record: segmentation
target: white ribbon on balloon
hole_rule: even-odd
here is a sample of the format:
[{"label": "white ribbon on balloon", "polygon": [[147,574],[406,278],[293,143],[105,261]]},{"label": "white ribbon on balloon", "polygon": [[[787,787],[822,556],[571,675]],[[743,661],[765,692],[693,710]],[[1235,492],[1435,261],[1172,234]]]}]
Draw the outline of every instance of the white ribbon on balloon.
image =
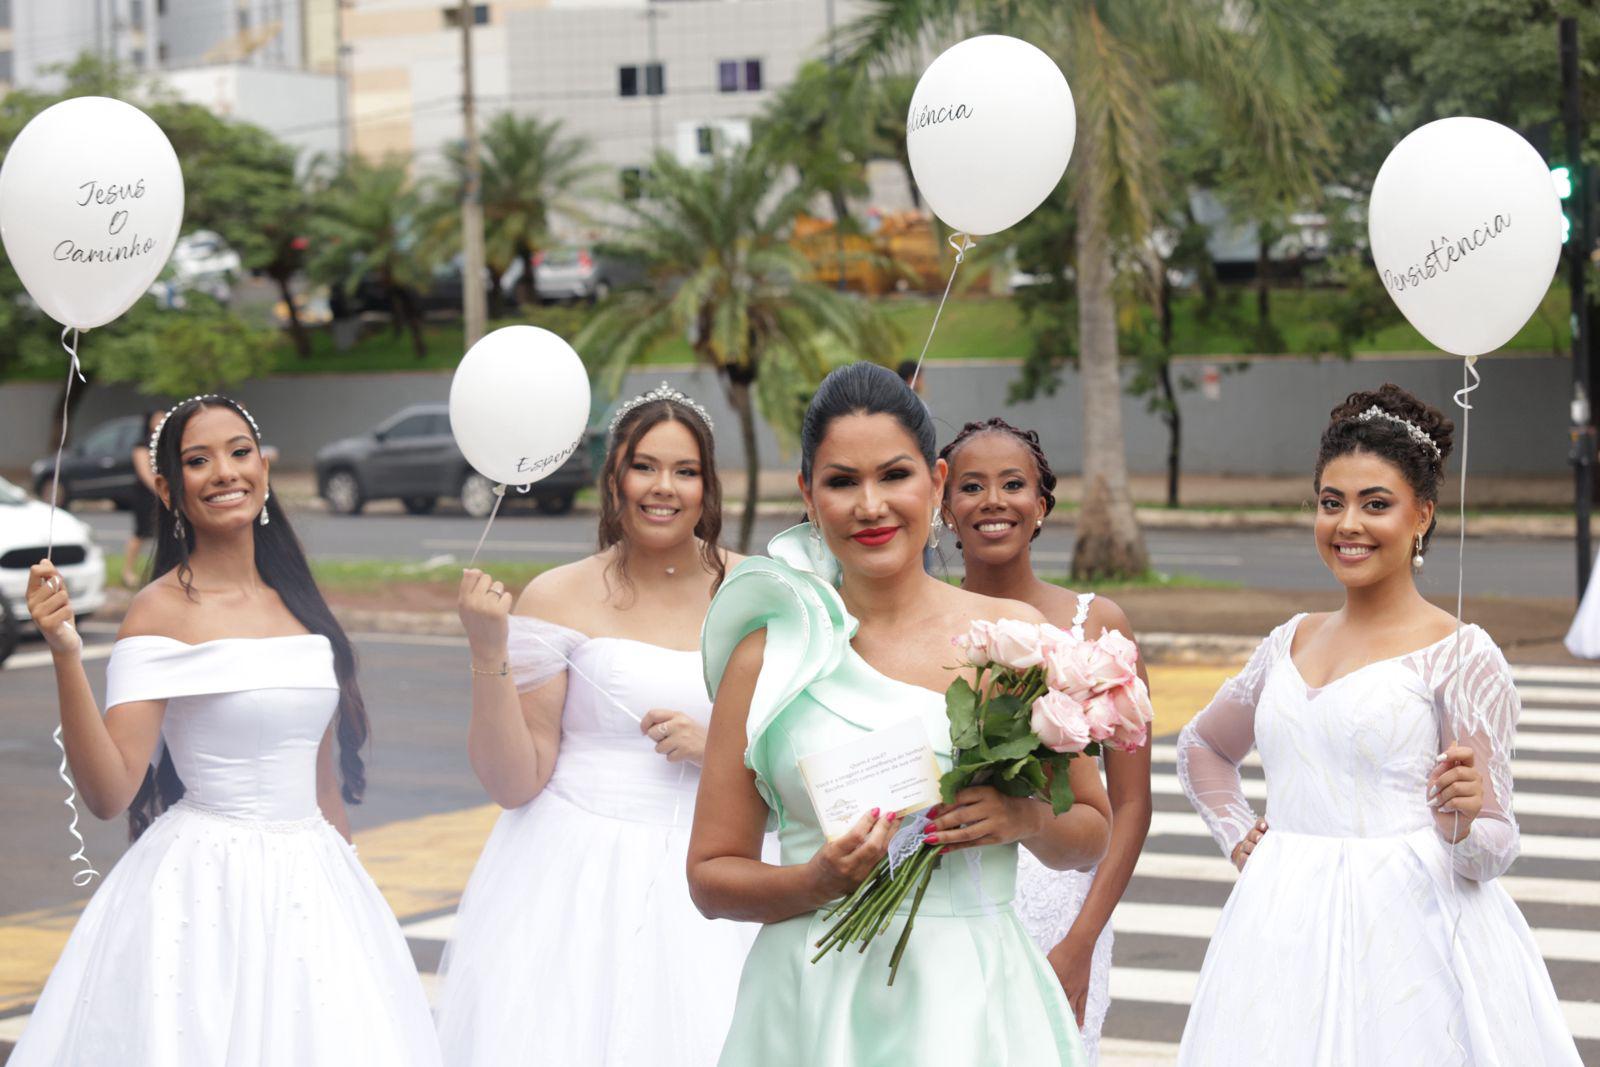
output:
[{"label": "white ribbon on balloon", "polygon": [[909,384],[914,387],[920,375],[920,371],[938,324],[943,309],[952,289],[954,279],[967,251],[977,246],[969,235],[963,232],[952,233],[948,240],[949,245],[955,252],[955,259],[944,292],[938,305],[927,337],[918,358],[915,370]]}]

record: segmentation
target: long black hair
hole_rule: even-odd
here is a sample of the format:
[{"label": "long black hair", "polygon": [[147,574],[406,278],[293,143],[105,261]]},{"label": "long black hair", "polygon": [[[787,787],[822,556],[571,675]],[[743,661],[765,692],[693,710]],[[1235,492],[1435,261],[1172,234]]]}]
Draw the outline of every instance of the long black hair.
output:
[{"label": "long black hair", "polygon": [[[334,724],[340,747],[341,792],[346,803],[360,804],[365,788],[365,773],[360,751],[369,736],[368,718],[356,678],[356,661],[353,647],[316,585],[303,550],[277,500],[269,495],[265,505],[269,525],[251,524],[256,568],[262,580],[279,595],[286,607],[308,631],[326,637],[332,646],[340,696]],[[184,515],[184,483],[180,452],[185,426],[198,410],[218,406],[235,412],[249,428],[258,449],[261,437],[253,420],[237,402],[218,394],[189,398],[172,410],[161,429],[155,454],[155,472],[167,481],[171,505],[160,508],[151,580],[175,570],[185,594],[194,599],[189,562],[195,539],[193,524],[185,519],[179,534],[178,519]],[[164,750],[159,766],[148,772],[129,809],[130,839],[137,839],[157,815],[183,796],[185,788],[177,774],[169,751]]]},{"label": "long black hair", "polygon": [[807,483],[811,483],[815,454],[833,421],[852,414],[886,414],[896,419],[916,443],[919,452],[930,470],[935,465],[936,435],[932,418],[926,405],[900,377],[886,368],[869,362],[857,362],[837,368],[825,377],[807,408],[801,427],[801,474]]}]

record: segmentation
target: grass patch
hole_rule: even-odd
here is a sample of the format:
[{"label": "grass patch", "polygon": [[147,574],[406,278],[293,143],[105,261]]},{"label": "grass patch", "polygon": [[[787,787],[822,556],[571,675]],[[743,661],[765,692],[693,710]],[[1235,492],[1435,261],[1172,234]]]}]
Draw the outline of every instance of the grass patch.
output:
[{"label": "grass patch", "polygon": [[[318,585],[326,591],[351,592],[376,592],[401,583],[458,583],[465,564],[459,561],[431,565],[423,563],[385,560],[312,560],[311,567]],[[509,589],[520,589],[535,577],[559,564],[522,561],[479,560],[477,567],[490,573]]]},{"label": "grass patch", "polygon": [[1076,583],[1068,577],[1058,576],[1045,576],[1044,580],[1064,588],[1107,594],[1121,591],[1155,589],[1204,589],[1227,590],[1245,588],[1241,583],[1223,580],[1210,579],[1183,573],[1169,573],[1151,570],[1140,576],[1104,582]]}]

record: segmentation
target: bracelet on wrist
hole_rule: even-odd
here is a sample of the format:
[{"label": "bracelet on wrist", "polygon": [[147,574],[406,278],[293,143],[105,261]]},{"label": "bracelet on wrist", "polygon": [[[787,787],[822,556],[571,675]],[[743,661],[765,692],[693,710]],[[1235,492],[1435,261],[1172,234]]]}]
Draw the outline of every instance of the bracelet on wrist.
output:
[{"label": "bracelet on wrist", "polygon": [[475,663],[469,662],[469,667],[472,674],[476,676],[494,676],[501,677],[509,675],[509,666],[507,660],[502,660],[500,666],[496,669],[485,669],[481,668]]}]

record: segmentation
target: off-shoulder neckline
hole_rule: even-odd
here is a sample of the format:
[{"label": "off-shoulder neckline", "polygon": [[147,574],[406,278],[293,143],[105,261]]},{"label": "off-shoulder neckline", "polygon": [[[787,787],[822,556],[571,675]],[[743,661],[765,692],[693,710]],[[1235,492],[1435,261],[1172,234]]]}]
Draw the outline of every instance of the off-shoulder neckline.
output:
[{"label": "off-shoulder neckline", "polygon": [[1308,693],[1315,694],[1326,690],[1357,674],[1372,668],[1404,660],[1430,651],[1460,636],[1464,637],[1468,631],[1482,629],[1475,624],[1463,622],[1458,629],[1434,641],[1409,651],[1363,664],[1318,686],[1311,685],[1306,679],[1292,656],[1293,642],[1300,625],[1310,613],[1302,612],[1289,621],[1283,648],[1283,655],[1296,679]]},{"label": "off-shoulder neckline", "polygon": [[120,645],[133,641],[150,640],[167,642],[191,650],[224,643],[314,639],[330,643],[325,635],[310,632],[301,634],[273,635],[258,637],[226,637],[191,643],[163,635],[150,634],[146,635],[133,635],[119,639],[113,644]]},{"label": "off-shoulder neckline", "polygon": [[629,643],[666,652],[699,656],[702,650],[698,647],[693,649],[680,649],[632,638],[606,635],[592,636],[572,628],[534,616],[514,613],[508,618],[552,627],[569,633],[580,639],[580,643],[587,643],[597,641],[615,641]]}]

